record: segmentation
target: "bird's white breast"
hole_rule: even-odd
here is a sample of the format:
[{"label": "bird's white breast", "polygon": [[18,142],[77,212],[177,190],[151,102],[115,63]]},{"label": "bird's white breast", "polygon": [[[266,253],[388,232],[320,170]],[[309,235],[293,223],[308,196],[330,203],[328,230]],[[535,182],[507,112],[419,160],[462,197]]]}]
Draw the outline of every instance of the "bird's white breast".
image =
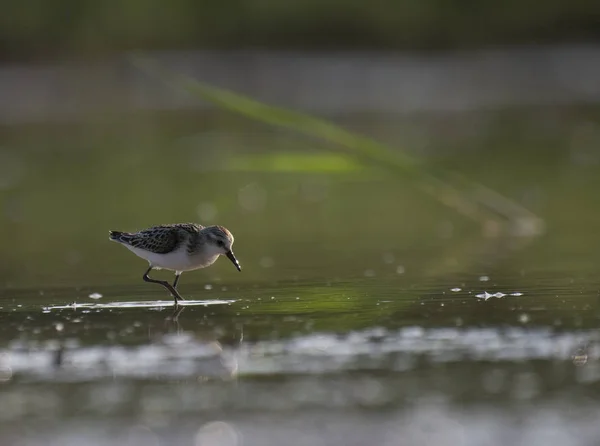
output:
[{"label": "bird's white breast", "polygon": [[155,253],[127,245],[124,245],[131,251],[138,256],[148,261],[150,265],[156,268],[166,269],[176,271],[187,271],[202,268],[210,265],[216,261],[218,254],[211,251],[189,254],[185,246],[183,246],[172,252],[164,254]]}]

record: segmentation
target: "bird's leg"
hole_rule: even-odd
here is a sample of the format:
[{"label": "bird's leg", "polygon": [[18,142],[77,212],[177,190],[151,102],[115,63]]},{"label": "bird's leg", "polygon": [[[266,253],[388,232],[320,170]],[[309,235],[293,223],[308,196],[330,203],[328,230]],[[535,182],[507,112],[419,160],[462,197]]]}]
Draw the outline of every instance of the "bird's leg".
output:
[{"label": "bird's leg", "polygon": [[177,286],[181,272],[177,271],[175,274],[175,279],[172,286],[173,286],[174,290],[175,288],[176,290]]},{"label": "bird's leg", "polygon": [[169,282],[150,278],[148,275],[153,268],[154,267],[150,266],[143,276],[143,280],[147,282],[160,284],[168,290],[174,298],[175,305],[177,306],[179,300],[185,300]]}]

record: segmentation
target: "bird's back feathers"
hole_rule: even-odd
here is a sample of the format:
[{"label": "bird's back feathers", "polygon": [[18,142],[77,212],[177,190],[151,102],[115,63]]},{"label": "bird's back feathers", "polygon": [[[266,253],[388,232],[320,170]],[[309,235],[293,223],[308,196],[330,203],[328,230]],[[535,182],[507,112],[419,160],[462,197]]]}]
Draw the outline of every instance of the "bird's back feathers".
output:
[{"label": "bird's back feathers", "polygon": [[132,233],[117,231],[109,231],[110,240],[158,254],[165,254],[176,250],[185,242],[192,237],[197,237],[203,226],[193,223],[182,223],[178,224],[162,225],[152,227],[138,232]]}]

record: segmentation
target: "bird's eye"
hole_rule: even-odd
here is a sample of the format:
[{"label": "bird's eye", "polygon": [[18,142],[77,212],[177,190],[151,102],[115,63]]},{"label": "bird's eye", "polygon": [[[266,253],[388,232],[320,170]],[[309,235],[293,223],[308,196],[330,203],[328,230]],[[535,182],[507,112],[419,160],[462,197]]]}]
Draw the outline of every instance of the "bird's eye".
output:
[{"label": "bird's eye", "polygon": [[217,243],[217,244],[219,247],[223,247],[224,246],[224,242],[222,240],[218,240]]}]

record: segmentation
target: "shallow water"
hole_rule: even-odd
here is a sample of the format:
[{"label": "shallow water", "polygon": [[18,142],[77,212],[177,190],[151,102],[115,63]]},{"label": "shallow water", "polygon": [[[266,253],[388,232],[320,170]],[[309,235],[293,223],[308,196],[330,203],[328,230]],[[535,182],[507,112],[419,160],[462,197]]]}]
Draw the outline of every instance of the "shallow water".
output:
[{"label": "shallow water", "polygon": [[448,282],[434,281],[416,286],[403,279],[381,281],[364,279],[323,286],[320,293],[310,292],[312,283],[232,290],[228,299],[218,299],[219,291],[196,290],[208,300],[190,301],[176,311],[160,289],[155,291],[143,284],[119,295],[119,287],[97,288],[102,297],[83,299],[75,306],[15,304],[5,297],[0,361],[3,401],[0,416],[5,444],[281,444],[441,444],[593,444],[599,437],[597,426],[600,373],[600,337],[596,291],[582,291],[582,281],[566,285],[562,279],[535,277],[528,281],[538,284],[503,287],[492,276],[488,282],[462,276]]},{"label": "shallow water", "polygon": [[[246,156],[248,152],[263,156],[280,143],[304,145],[256,128],[238,141],[217,128],[189,136],[194,125],[164,123],[163,132],[144,140],[148,128],[132,126],[106,137],[99,123],[66,139],[63,128],[49,130],[4,129],[5,157],[15,165],[1,190],[3,262],[0,268],[0,431],[3,445],[254,445],[596,445],[599,441],[600,352],[597,227],[600,217],[596,192],[600,186],[597,128],[589,125],[594,113],[564,110],[546,114],[517,112],[515,119],[491,114],[481,128],[481,117],[452,118],[452,128],[424,149],[430,157],[526,205],[544,220],[546,232],[535,237],[494,235],[414,188],[408,181],[361,170],[323,172],[242,170],[222,167],[213,146]],[[183,274],[180,288],[186,304],[176,309],[163,288],[141,281],[145,263],[106,239],[108,229],[133,229],[155,223],[192,220],[223,223],[236,235],[235,250],[244,270],[239,274],[225,259],[206,270]],[[439,129],[439,120],[416,122],[396,119],[407,130]],[[380,138],[394,140],[396,121],[377,121]],[[145,148],[120,151],[116,164],[114,143]],[[194,150],[202,151],[202,163],[194,162]],[[479,134],[456,135],[474,126]],[[61,162],[52,161],[58,153],[70,155]]]}]

